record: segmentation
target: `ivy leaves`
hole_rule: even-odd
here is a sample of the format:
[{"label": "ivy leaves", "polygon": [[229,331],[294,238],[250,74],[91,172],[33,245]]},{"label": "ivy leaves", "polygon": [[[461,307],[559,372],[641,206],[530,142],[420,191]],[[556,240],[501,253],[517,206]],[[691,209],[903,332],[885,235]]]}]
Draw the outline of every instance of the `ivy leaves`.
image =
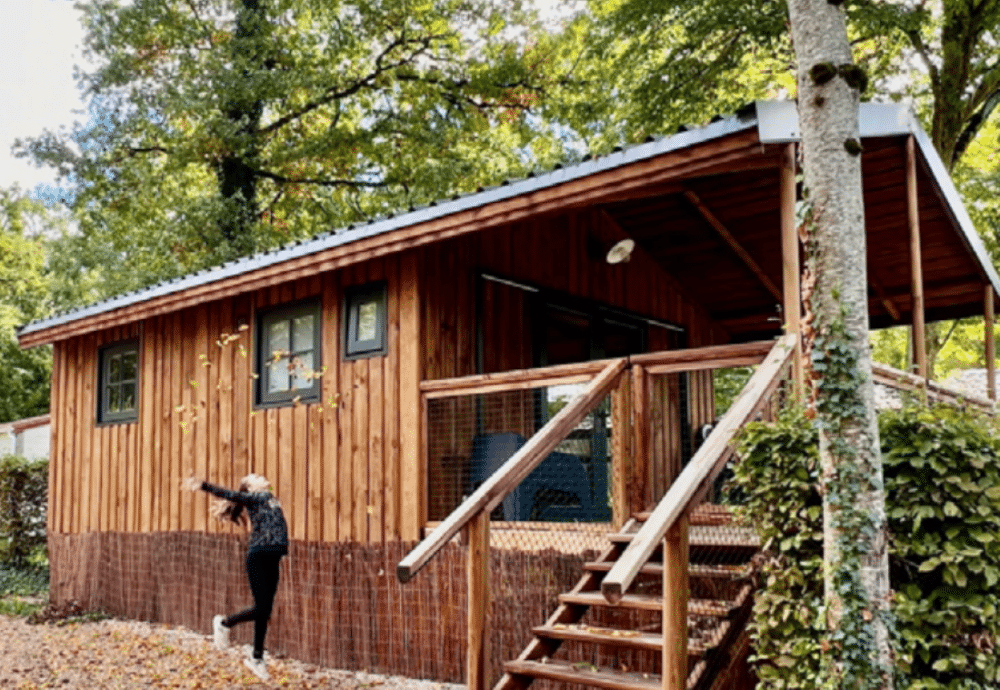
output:
[{"label": "ivy leaves", "polygon": [[[896,621],[895,655],[899,687],[934,689],[994,688],[1000,680],[997,646],[1000,637],[1000,447],[995,422],[965,411],[943,406],[928,408],[914,406],[881,414],[880,433],[885,474],[887,516],[891,533],[890,558],[893,591],[892,612]],[[741,441],[734,484],[748,499],[737,513],[756,528],[772,554],[762,570],[767,586],[758,596],[753,624],[759,677],[766,688],[811,688],[823,686],[823,635],[822,522],[816,429],[800,413],[789,413],[776,423],[750,425]]]}]

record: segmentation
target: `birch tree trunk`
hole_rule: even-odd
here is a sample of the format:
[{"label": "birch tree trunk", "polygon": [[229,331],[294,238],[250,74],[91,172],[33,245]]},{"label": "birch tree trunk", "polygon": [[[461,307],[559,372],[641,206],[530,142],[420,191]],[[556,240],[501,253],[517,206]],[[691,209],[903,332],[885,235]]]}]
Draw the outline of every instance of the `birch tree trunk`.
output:
[{"label": "birch tree trunk", "polygon": [[792,36],[798,65],[798,97],[805,193],[800,234],[806,248],[806,270],[802,283],[807,317],[803,330],[812,383],[811,400],[820,426],[821,488],[824,500],[825,599],[828,635],[822,644],[828,659],[828,685],[839,688],[893,688],[890,642],[889,582],[883,478],[873,394],[868,326],[865,228],[858,115],[859,94],[864,88],[865,74],[853,64],[842,9],[838,0],[788,0]]}]

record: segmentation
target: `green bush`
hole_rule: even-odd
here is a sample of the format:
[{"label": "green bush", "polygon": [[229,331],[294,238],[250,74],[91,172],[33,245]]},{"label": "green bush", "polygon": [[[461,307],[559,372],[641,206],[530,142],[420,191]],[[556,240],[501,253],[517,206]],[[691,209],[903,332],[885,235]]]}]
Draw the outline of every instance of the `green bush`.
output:
[{"label": "green bush", "polygon": [[46,511],[48,467],[47,462],[30,461],[18,456],[9,455],[0,458],[0,545],[4,546],[0,552],[0,561],[18,567],[25,567],[34,553],[46,543]]},{"label": "green bush", "polygon": [[[992,421],[971,413],[944,406],[925,408],[913,406],[881,415],[880,427],[890,532],[890,561],[897,635],[894,639],[898,689],[961,689],[996,688],[1000,678],[996,647],[1000,636],[1000,438]],[[755,640],[757,672],[765,688],[813,688],[821,686],[822,512],[818,486],[817,442],[812,425],[799,413],[790,413],[774,424],[751,424],[741,440],[734,482],[748,497],[738,513],[758,530],[770,554],[762,569],[763,590],[758,594],[751,630]]]}]

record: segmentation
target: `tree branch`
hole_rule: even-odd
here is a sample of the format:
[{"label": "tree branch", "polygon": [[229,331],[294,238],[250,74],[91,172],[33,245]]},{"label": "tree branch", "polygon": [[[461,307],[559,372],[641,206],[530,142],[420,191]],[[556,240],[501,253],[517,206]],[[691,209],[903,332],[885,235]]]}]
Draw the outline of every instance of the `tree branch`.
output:
[{"label": "tree branch", "polygon": [[327,187],[343,187],[359,189],[384,188],[389,187],[388,183],[381,181],[376,181],[370,182],[346,179],[293,178],[268,171],[262,170],[254,170],[253,172],[256,176],[284,184],[310,184]]},{"label": "tree branch", "polygon": [[[444,35],[430,35],[417,40],[410,40],[402,38],[393,41],[376,57],[374,70],[364,77],[356,81],[348,87],[338,90],[332,87],[326,90],[323,96],[280,118],[259,130],[263,134],[269,134],[315,110],[334,101],[348,97],[372,86],[378,77],[389,71],[410,63],[417,57],[425,53],[433,41]],[[384,61],[392,51],[399,47],[416,44],[417,48],[409,55],[385,65]]]}]

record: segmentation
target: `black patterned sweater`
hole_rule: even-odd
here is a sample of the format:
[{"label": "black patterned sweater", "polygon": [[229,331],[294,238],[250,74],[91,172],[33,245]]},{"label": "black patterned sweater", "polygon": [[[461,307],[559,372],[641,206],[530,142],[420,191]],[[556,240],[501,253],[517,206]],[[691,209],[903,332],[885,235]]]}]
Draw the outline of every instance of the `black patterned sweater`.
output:
[{"label": "black patterned sweater", "polygon": [[247,511],[252,527],[252,531],[248,544],[248,553],[269,553],[283,555],[288,554],[288,533],[287,524],[279,501],[269,492],[239,492],[202,482],[201,489],[219,498],[242,505]]}]

